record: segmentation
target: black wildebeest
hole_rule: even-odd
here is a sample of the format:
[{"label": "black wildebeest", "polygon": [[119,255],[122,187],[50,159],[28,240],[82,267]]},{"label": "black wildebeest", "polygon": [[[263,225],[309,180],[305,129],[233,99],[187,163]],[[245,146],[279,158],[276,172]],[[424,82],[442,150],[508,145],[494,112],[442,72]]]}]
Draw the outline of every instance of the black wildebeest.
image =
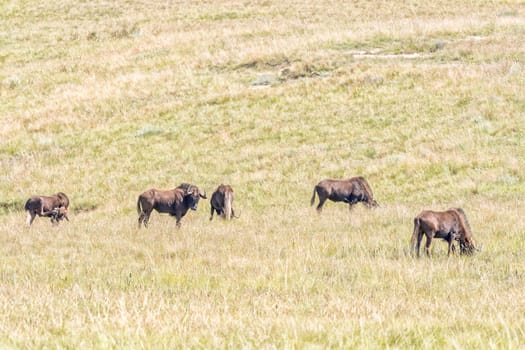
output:
[{"label": "black wildebeest", "polygon": [[170,190],[166,190],[150,189],[144,192],[138,197],[137,206],[137,211],[139,215],[138,221],[139,229],[142,223],[147,227],[151,213],[154,209],[160,213],[167,213],[176,218],[176,226],[180,227],[181,218],[184,217],[189,209],[197,210],[198,203],[200,198],[206,199],[205,192],[193,185],[184,183],[178,187]]},{"label": "black wildebeest", "polygon": [[455,250],[454,243],[455,240],[459,241],[460,250],[460,254],[472,255],[477,248],[475,247],[470,226],[465,213],[461,208],[451,208],[446,211],[434,211],[426,210],[421,212],[414,220],[414,228],[411,240],[411,253],[416,252],[418,257],[420,256],[420,247],[423,235],[426,235],[425,249],[427,256],[430,256],[430,246],[433,238],[440,238],[448,241],[448,255]]},{"label": "black wildebeest", "polygon": [[27,214],[26,223],[30,226],[37,215],[41,217],[50,217],[53,224],[58,224],[61,220],[65,219],[69,221],[67,214],[69,205],[70,204],[68,196],[62,192],[57,193],[49,196],[33,196],[26,201],[25,206],[25,210]]},{"label": "black wildebeest", "polygon": [[234,192],[231,186],[222,184],[218,186],[218,187],[212,195],[210,200],[211,210],[210,222],[213,218],[214,212],[216,211],[218,215],[225,219],[229,220],[234,217],[236,217],[234,211],[233,206]]},{"label": "black wildebeest", "polygon": [[311,200],[311,205],[314,204],[316,192],[319,198],[319,203],[316,211],[321,212],[324,204],[327,199],[336,202],[343,202],[348,203],[350,210],[357,202],[363,202],[368,208],[378,206],[377,202],[373,197],[372,191],[367,181],[363,177],[359,176],[344,180],[324,179],[315,186]]}]

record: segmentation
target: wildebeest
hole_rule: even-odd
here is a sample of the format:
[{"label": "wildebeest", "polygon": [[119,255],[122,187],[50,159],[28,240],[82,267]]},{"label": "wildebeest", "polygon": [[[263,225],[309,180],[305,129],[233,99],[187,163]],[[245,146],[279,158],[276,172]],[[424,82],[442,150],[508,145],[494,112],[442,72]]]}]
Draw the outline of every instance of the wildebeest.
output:
[{"label": "wildebeest", "polygon": [[210,222],[213,218],[214,212],[217,212],[217,214],[225,219],[229,220],[234,217],[236,217],[235,215],[233,206],[234,192],[231,186],[222,184],[218,186],[218,187],[212,195],[210,200],[211,210]]},{"label": "wildebeest", "polygon": [[202,191],[196,186],[184,183],[176,188],[169,190],[150,189],[144,192],[138,197],[137,206],[137,211],[139,215],[138,221],[139,229],[142,223],[147,227],[150,215],[154,209],[160,213],[167,213],[176,218],[176,226],[180,227],[181,218],[184,217],[189,209],[197,210],[198,203],[200,198],[207,198],[204,191]]},{"label": "wildebeest", "polygon": [[70,202],[66,194],[59,192],[49,196],[33,196],[27,200],[24,207],[27,214],[26,223],[30,226],[37,215],[39,216],[50,217],[53,224],[58,224],[61,220],[65,219],[69,221],[69,219],[67,215]]},{"label": "wildebeest", "polygon": [[369,208],[378,206],[377,202],[373,197],[372,191],[367,181],[363,177],[359,176],[344,180],[324,179],[315,186],[311,200],[311,205],[314,204],[316,192],[319,198],[319,203],[316,211],[321,212],[324,204],[327,199],[336,202],[343,202],[348,203],[350,210],[357,202],[362,202]]},{"label": "wildebeest", "polygon": [[470,226],[465,213],[461,208],[451,208],[446,211],[434,211],[426,210],[421,212],[414,220],[414,228],[411,240],[411,253],[416,252],[418,257],[420,256],[420,247],[423,235],[426,235],[425,249],[427,256],[430,256],[430,246],[433,238],[442,238],[448,242],[448,254],[455,251],[454,242],[456,239],[459,243],[460,249],[460,254],[472,255],[477,248],[475,247]]}]

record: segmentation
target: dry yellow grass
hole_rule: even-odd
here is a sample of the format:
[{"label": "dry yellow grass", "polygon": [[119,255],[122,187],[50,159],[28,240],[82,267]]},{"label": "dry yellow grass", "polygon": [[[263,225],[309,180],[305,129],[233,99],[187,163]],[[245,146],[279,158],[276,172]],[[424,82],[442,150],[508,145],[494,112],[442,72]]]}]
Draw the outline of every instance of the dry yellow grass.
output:
[{"label": "dry yellow grass", "polygon": [[[8,1],[0,4],[0,118],[0,164],[5,171],[0,175],[0,347],[24,348],[520,348],[525,342],[524,226],[521,217],[524,195],[524,155],[525,8],[520,1],[478,1],[463,2],[299,1],[124,2]],[[210,192],[221,182],[230,183],[236,192],[235,206],[242,218],[231,222],[209,221],[209,201],[202,201],[198,211],[187,214],[179,231],[171,217],[152,214],[150,229],[138,231],[135,207],[138,194],[149,187],[168,188],[190,181]],[[432,259],[413,259],[407,254],[413,219],[422,209],[443,210],[454,205],[465,209],[481,251],[473,257],[446,257],[446,244],[434,242]],[[350,213],[345,205],[328,203],[320,217],[309,204],[314,185],[324,177],[341,178],[365,175],[382,207],[371,211],[359,205]],[[68,193],[72,202],[71,222],[54,227],[40,217],[30,229],[24,226],[23,204],[30,195],[60,191]]]}]

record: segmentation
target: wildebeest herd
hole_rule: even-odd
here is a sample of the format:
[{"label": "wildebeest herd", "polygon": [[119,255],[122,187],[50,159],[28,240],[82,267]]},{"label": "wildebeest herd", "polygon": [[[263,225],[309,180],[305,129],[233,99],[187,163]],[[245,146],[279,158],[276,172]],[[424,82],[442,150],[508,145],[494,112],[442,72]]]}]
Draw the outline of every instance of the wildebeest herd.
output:
[{"label": "wildebeest herd", "polygon": [[[414,226],[410,246],[411,253],[420,256],[420,247],[423,236],[426,236],[425,251],[429,257],[431,243],[434,238],[444,239],[448,244],[448,255],[456,249],[454,243],[458,241],[460,254],[472,255],[477,249],[474,244],[471,229],[465,213],[461,208],[451,208],[445,211],[436,211],[424,210],[414,218]],[[140,194],[137,201],[138,227],[147,227],[153,210],[162,213],[167,213],[176,218],[176,226],[180,227],[182,218],[186,215],[189,210],[196,210],[200,199],[207,199],[205,192],[193,184],[183,183],[176,188],[168,190],[149,189]],[[342,180],[326,179],[321,181],[315,186],[310,204],[314,205],[316,194],[320,200],[316,208],[319,214],[326,200],[348,203],[350,208],[360,202],[369,208],[373,208],[379,205],[374,198],[370,185],[362,176]],[[27,225],[31,225],[37,215],[43,217],[49,217],[54,225],[58,225],[60,221],[66,219],[68,222],[69,199],[62,191],[49,196],[34,196],[27,200],[25,207],[27,215]],[[230,185],[220,184],[213,193],[210,202],[211,211],[210,222],[214,213],[227,220],[237,217],[233,207],[234,191]]]}]

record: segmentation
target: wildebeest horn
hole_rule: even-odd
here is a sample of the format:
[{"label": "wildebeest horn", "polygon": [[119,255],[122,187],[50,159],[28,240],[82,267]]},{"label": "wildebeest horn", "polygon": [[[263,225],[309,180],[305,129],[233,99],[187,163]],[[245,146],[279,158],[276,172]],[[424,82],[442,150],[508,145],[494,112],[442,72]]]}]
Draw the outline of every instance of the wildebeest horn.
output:
[{"label": "wildebeest horn", "polygon": [[187,190],[186,188],[186,193],[188,194],[192,193],[193,189],[195,186],[191,185],[188,185]]},{"label": "wildebeest horn", "polygon": [[206,199],[207,199],[206,195],[204,190],[199,189],[199,194],[201,198]]}]

